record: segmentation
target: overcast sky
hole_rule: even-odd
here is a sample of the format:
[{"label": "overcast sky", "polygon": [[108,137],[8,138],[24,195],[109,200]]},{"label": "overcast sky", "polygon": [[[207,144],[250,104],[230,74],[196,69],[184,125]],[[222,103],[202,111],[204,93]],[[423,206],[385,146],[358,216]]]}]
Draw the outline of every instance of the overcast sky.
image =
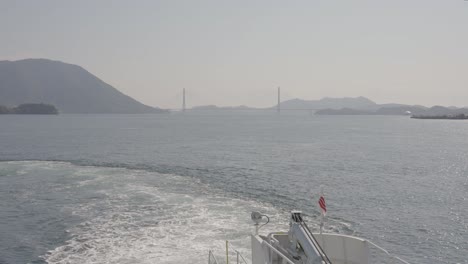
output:
[{"label": "overcast sky", "polygon": [[392,102],[429,105],[447,105],[468,106],[468,0],[354,0],[261,1],[247,0],[223,1],[219,0],[115,1],[38,1],[0,0],[0,60],[14,60],[26,58],[46,58],[80,65],[106,82],[143,103],[155,106],[175,108],[181,105],[182,88],[187,88],[187,106],[210,104],[226,105],[273,106],[276,102],[276,87],[281,86],[284,100],[293,98],[314,99],[325,97],[364,96],[380,103]]}]

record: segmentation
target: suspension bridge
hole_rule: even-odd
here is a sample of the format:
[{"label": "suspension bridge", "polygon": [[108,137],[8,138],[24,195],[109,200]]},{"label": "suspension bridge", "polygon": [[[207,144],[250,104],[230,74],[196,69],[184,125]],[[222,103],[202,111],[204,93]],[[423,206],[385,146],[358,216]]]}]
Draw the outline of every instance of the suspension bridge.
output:
[{"label": "suspension bridge", "polygon": [[275,111],[279,114],[283,111],[315,111],[320,109],[312,108],[286,108],[281,106],[281,89],[279,86],[277,89],[277,100],[276,105],[272,107],[262,108],[249,107],[245,106],[233,107],[225,107],[213,105],[197,107],[188,108],[186,101],[187,97],[185,88],[183,88],[182,93],[182,102],[180,108],[172,108],[167,110],[176,112],[199,111],[224,111],[222,110],[231,111]]}]

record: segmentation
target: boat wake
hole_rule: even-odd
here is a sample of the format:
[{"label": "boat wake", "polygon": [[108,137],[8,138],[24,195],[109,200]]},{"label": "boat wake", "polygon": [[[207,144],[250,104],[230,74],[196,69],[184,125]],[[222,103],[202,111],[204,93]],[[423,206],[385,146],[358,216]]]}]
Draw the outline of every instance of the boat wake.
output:
[{"label": "boat wake", "polygon": [[[250,255],[249,238],[252,228],[249,218],[251,210],[265,211],[273,218],[281,219],[281,212],[270,205],[222,196],[221,192],[191,178],[138,170],[131,170],[120,168],[86,167],[60,162],[9,162],[20,166],[22,174],[43,169],[47,171],[42,173],[59,175],[63,172],[64,184],[55,187],[69,194],[62,199],[70,200],[60,208],[63,214],[71,214],[83,220],[79,224],[72,226],[67,230],[68,236],[66,242],[47,252],[41,257],[48,263],[154,263],[158,263],[205,262],[208,250],[213,249],[223,252],[225,239],[229,239],[245,257]],[[269,228],[279,228],[273,225]]]},{"label": "boat wake", "polygon": [[[45,218],[62,218],[61,225],[47,227],[56,230],[62,228],[62,237],[47,237],[47,233],[39,235],[46,241],[46,249],[39,258],[46,263],[178,263],[184,262],[205,263],[209,249],[222,256],[226,239],[249,260],[250,258],[250,235],[254,230],[249,216],[252,211],[260,211],[272,218],[270,223],[263,230],[288,230],[287,211],[270,204],[233,197],[224,191],[194,178],[145,170],[78,165],[67,162],[45,161],[11,161],[1,163],[6,175],[18,177],[29,184],[34,178],[39,182],[32,188],[23,188],[17,195],[22,202],[38,201],[34,206],[39,208],[52,208],[59,211]],[[47,223],[52,221],[42,219],[39,221]],[[39,222],[31,224],[36,227]],[[314,223],[310,223],[314,227],[318,226]]]}]

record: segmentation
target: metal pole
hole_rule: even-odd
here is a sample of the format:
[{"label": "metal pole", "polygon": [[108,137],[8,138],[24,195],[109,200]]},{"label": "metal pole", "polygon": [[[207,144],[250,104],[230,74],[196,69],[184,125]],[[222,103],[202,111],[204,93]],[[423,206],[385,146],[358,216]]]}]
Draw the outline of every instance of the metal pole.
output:
[{"label": "metal pole", "polygon": [[[320,210],[320,234],[322,234],[323,228],[323,223],[325,216],[325,212],[324,214],[323,210],[324,209]],[[320,185],[320,197],[324,197],[325,200],[325,197],[323,195],[323,185]]]},{"label": "metal pole", "polygon": [[228,242],[226,239],[226,264],[229,264],[229,260],[228,249]]},{"label": "metal pole", "polygon": [[[324,223],[324,213],[322,209],[321,211],[320,226],[320,234],[322,234]],[[322,185],[320,185],[320,197],[324,197],[324,186]]]},{"label": "metal pole", "polygon": [[320,234],[322,234],[323,228],[323,224],[324,218],[323,213],[321,213],[320,224]]}]

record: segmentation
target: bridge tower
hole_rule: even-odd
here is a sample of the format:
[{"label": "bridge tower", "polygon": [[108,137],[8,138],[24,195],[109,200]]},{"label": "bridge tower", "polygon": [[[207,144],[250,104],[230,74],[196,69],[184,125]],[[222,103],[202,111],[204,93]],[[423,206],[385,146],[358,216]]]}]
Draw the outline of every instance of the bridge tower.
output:
[{"label": "bridge tower", "polygon": [[183,98],[182,107],[182,111],[185,112],[186,110],[186,92],[184,87],[183,89],[183,96],[182,100]]}]

